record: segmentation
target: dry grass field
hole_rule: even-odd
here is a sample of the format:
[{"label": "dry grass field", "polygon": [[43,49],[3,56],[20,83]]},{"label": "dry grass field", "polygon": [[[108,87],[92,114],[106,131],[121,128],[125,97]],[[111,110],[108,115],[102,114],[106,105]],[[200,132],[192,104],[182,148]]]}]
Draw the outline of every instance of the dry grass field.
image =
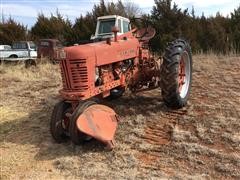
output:
[{"label": "dry grass field", "polygon": [[1,166],[0,179],[158,179],[162,178],[179,179],[240,179],[240,57],[235,56],[229,57],[209,55],[198,55],[193,57],[194,62],[193,81],[191,95],[188,106],[180,110],[171,110],[165,107],[162,101],[160,90],[155,90],[134,94],[127,93],[120,99],[104,103],[114,108],[120,116],[120,123],[116,135],[116,148],[109,153],[101,143],[93,140],[77,147],[69,142],[63,144],[55,144],[49,132],[49,121],[54,104],[59,101],[58,91],[61,86],[60,72],[57,65],[43,64],[27,69],[22,65],[12,66],[0,65],[0,140]]}]

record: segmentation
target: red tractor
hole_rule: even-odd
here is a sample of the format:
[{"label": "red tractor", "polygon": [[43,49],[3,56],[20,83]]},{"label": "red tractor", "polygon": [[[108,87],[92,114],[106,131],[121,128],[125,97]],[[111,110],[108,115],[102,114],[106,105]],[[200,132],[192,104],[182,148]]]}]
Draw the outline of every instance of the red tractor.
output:
[{"label": "red tractor", "polygon": [[61,72],[63,87],[59,92],[63,100],[55,105],[52,115],[50,126],[51,133],[56,142],[61,143],[70,137],[71,141],[75,144],[79,144],[84,141],[90,138],[94,138],[99,140],[106,144],[109,148],[113,148],[114,144],[113,142],[118,120],[117,116],[113,109],[104,105],[97,104],[93,99],[110,97],[115,98],[120,97],[127,88],[133,92],[141,90],[147,90],[155,88],[161,88],[163,100],[168,107],[173,108],[180,108],[186,105],[190,91],[192,76],[192,60],[191,49],[188,43],[182,39],[178,39],[168,44],[163,57],[163,61],[160,66],[160,60],[151,54],[148,44],[149,40],[154,37],[155,33],[154,29],[150,27],[139,29],[135,28],[131,30],[130,25],[128,25],[128,32],[123,32],[125,18],[118,16],[99,17],[95,37],[95,42],[83,45],[67,47],[59,52],[58,56],[60,63]]}]

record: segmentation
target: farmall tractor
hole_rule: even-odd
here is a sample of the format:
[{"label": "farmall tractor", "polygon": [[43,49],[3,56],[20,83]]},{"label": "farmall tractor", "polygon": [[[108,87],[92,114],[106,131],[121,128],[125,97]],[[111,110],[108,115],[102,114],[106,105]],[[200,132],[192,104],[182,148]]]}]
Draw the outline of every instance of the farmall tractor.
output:
[{"label": "farmall tractor", "polygon": [[96,103],[95,99],[102,99],[107,97],[116,98],[120,97],[127,88],[134,93],[141,90],[147,90],[160,87],[161,89],[163,100],[168,107],[173,108],[180,108],[186,105],[189,95],[191,85],[192,73],[192,60],[191,49],[188,43],[182,39],[178,39],[168,44],[163,57],[161,65],[159,58],[154,57],[149,48],[148,41],[155,36],[155,31],[152,27],[147,27],[140,29],[135,28],[131,30],[130,21],[118,15],[99,17],[98,20],[95,34],[92,38],[94,42],[82,45],[77,45],[65,48],[58,52],[59,64],[60,64],[63,87],[59,92],[63,100],[55,105],[51,118],[50,129],[53,138],[59,143],[63,142],[70,137],[71,141],[75,144],[79,144],[89,139],[94,138],[103,142],[111,149],[114,147],[114,137],[118,121],[118,117],[114,110],[107,106]]}]

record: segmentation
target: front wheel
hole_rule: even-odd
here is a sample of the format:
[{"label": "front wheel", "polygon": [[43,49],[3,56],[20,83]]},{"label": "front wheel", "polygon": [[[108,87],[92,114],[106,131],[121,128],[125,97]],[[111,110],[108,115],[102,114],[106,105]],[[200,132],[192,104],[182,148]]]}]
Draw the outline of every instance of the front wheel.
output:
[{"label": "front wheel", "polygon": [[97,104],[93,101],[82,101],[84,102],[80,102],[76,109],[74,111],[71,118],[69,127],[69,131],[70,137],[72,142],[76,145],[82,144],[82,143],[91,139],[91,137],[82,132],[81,133],[77,127],[77,120],[79,117],[84,111],[86,109],[92,105]]},{"label": "front wheel", "polygon": [[71,104],[67,103],[63,101],[62,101],[58,103],[57,103],[54,108],[52,114],[50,124],[50,131],[52,136],[57,143],[61,143],[66,141],[67,140],[67,136],[66,133],[69,120],[66,114],[71,108]]},{"label": "front wheel", "polygon": [[163,62],[161,68],[160,85],[162,93],[162,96],[165,103],[168,107],[175,108],[180,108],[186,105],[190,92],[192,80],[192,56],[191,49],[188,43],[182,39],[178,39],[168,44],[170,45],[166,48],[165,53],[163,57]]}]

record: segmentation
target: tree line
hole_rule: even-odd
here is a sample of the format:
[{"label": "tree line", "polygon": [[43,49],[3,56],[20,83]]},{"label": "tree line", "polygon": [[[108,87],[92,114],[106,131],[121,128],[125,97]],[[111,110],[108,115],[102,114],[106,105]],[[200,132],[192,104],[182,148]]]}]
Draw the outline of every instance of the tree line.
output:
[{"label": "tree line", "polygon": [[39,14],[36,22],[32,28],[28,31],[27,27],[17,22],[11,17],[0,22],[0,44],[10,44],[14,41],[23,40],[32,40],[37,41],[43,38],[55,38],[60,40],[66,46],[85,41],[90,39],[90,36],[95,32],[97,17],[101,16],[114,14],[123,16],[131,19],[135,16],[141,14],[142,16],[148,24],[156,29],[156,36],[150,41],[150,46],[154,51],[159,52],[163,51],[166,46],[167,42],[171,41],[177,38],[182,37],[189,41],[192,47],[193,52],[201,52],[205,53],[210,51],[216,53],[221,53],[226,54],[230,52],[240,53],[240,5],[232,12],[230,16],[225,17],[218,13],[214,16],[207,17],[203,14],[200,16],[196,16],[194,8],[190,9],[192,10],[179,8],[177,4],[171,2],[173,0],[155,0],[154,6],[149,14],[143,14],[140,8],[135,4],[130,2],[124,3],[120,0],[115,3],[101,0],[99,4],[94,4],[92,11],[78,17],[72,22],[67,18],[60,14],[58,10],[49,17],[48,17],[43,14]]}]

